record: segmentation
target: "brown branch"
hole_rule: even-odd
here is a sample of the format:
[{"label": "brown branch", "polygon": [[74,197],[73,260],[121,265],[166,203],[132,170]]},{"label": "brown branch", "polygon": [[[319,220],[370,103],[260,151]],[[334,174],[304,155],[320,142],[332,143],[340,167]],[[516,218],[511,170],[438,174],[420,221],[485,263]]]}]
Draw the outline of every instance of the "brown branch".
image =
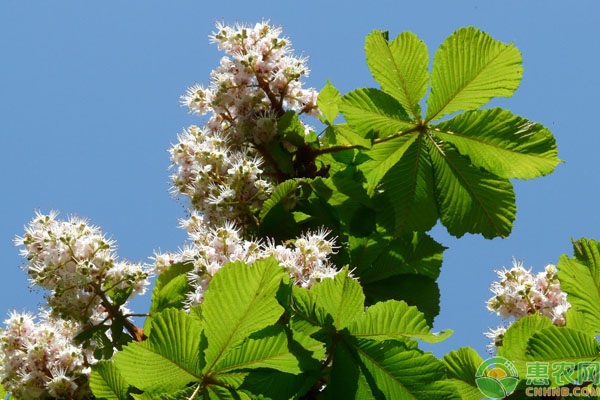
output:
[{"label": "brown branch", "polygon": [[268,165],[271,166],[274,172],[271,176],[279,182],[282,182],[290,178],[290,176],[281,170],[274,159],[271,154],[268,150],[264,145],[260,145],[254,144],[255,147]]},{"label": "brown branch", "polygon": [[265,93],[269,99],[272,104],[272,107],[278,115],[278,117],[282,117],[285,112],[283,108],[282,104],[271,90],[268,83],[257,73],[255,73],[258,85]]},{"label": "brown branch", "polygon": [[119,307],[115,307],[106,296],[100,287],[96,284],[92,283],[91,285],[100,297],[102,302],[102,304],[109,314],[109,315],[113,320],[118,317],[123,318],[123,325],[125,328],[135,340],[139,342],[147,338],[144,334],[143,329],[138,327],[122,315],[119,309]]}]

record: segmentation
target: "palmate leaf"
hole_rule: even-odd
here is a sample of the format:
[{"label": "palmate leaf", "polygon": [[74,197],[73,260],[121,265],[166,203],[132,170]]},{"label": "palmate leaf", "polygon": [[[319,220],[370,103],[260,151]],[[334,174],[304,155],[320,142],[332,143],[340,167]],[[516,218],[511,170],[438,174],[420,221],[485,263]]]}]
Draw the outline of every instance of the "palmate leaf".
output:
[{"label": "palmate leaf", "polygon": [[385,137],[414,127],[415,123],[411,121],[406,113],[398,101],[389,95],[377,89],[365,88],[357,89],[343,96],[340,105],[340,109],[349,125],[358,133],[365,136],[377,133],[377,137]]},{"label": "palmate leaf", "polygon": [[375,80],[379,83],[384,91],[397,99],[405,110],[415,118],[420,120],[420,110],[419,103],[427,91],[429,58],[426,45],[417,36],[410,32],[404,32],[391,42],[387,41],[382,32],[374,31],[366,37],[365,50],[367,63]]},{"label": "palmate leaf", "polygon": [[466,400],[481,400],[482,394],[475,383],[476,372],[483,360],[476,351],[468,347],[464,347],[454,351],[452,351],[444,356],[443,361],[447,369],[448,378],[458,390],[461,399]]},{"label": "palmate leaf", "polygon": [[[372,149],[358,151],[359,155],[369,156],[368,161],[358,157],[358,168],[363,172],[367,191],[377,204],[385,205],[377,216],[377,221],[394,221],[392,228],[388,222],[385,228],[389,234],[400,235],[413,231],[425,231],[431,228],[439,217],[451,235],[460,237],[466,233],[481,233],[485,238],[505,237],[511,232],[516,210],[512,185],[506,179],[529,179],[551,173],[559,161],[553,135],[544,127],[500,109],[470,111],[485,104],[494,97],[510,97],[519,85],[522,73],[521,55],[513,45],[494,40],[487,34],[471,27],[459,29],[444,41],[435,54],[425,120],[421,122],[419,104],[427,89],[427,48],[413,33],[405,32],[389,43],[386,33],[375,31],[368,36],[365,48],[368,65],[383,91],[372,89],[358,89],[342,96],[340,108],[352,129],[373,139]],[[468,112],[434,126],[432,122],[460,110]],[[393,140],[381,141],[392,134]]]},{"label": "palmate leaf", "polygon": [[167,309],[155,317],[152,323],[153,327],[148,340],[141,342],[134,342],[124,347],[122,351],[117,353],[114,358],[115,364],[127,382],[144,391],[152,391],[160,393],[175,391],[181,389],[190,383],[201,379],[202,364],[201,349],[206,346],[202,344],[202,326],[198,320],[189,316],[185,312],[173,309]]},{"label": "palmate leaf", "polygon": [[567,299],[574,309],[581,313],[585,316],[585,323],[594,334],[600,334],[600,243],[594,240],[582,238],[574,243],[574,253],[575,257],[569,258],[565,255],[561,256],[558,265],[558,278],[560,282],[561,289],[568,294]]},{"label": "palmate leaf", "polygon": [[473,110],[485,104],[493,97],[510,97],[520,84],[522,74],[521,55],[517,48],[511,44],[507,44],[494,40],[491,36],[472,27],[459,29],[444,41],[435,54],[431,76],[431,93],[427,100],[426,120],[430,121],[455,112]]},{"label": "palmate leaf", "polygon": [[514,115],[510,111],[497,108],[465,112],[448,121],[444,121],[434,128],[434,134],[445,141],[452,143],[462,155],[467,155],[474,165],[485,169],[500,177],[509,178],[529,179],[551,173],[560,161],[557,157],[557,149],[554,138],[550,131],[539,124],[534,123]]},{"label": "palmate leaf", "polygon": [[257,262],[250,266],[240,262],[226,264],[213,278],[206,293],[202,308],[202,315],[204,327],[204,333],[208,340],[208,346],[205,352],[206,366],[203,373],[209,373],[220,359],[250,334],[275,323],[284,311],[275,298],[276,293],[284,274],[283,270],[274,259],[268,258]]},{"label": "palmate leaf", "polygon": [[498,236],[507,237],[511,231],[516,212],[515,197],[511,183],[507,180],[495,176],[485,171],[470,165],[467,159],[459,155],[449,144],[436,144],[430,147],[430,153],[434,168],[436,194],[439,200],[439,210],[442,222],[447,228],[449,233],[457,237],[461,237],[466,233],[480,233],[486,238],[493,238]]}]

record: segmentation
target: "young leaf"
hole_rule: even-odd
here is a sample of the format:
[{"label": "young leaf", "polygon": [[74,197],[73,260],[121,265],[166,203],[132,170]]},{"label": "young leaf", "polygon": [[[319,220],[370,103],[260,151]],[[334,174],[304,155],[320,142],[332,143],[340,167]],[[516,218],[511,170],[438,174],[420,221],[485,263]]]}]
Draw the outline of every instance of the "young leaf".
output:
[{"label": "young leaf", "polygon": [[431,148],[430,153],[434,168],[436,191],[439,200],[439,209],[442,222],[450,234],[460,237],[466,233],[480,233],[486,238],[493,238],[498,236],[507,237],[511,231],[516,212],[515,197],[511,183],[507,180],[500,178],[470,165],[468,160],[458,154],[456,150],[449,145],[436,143]]},{"label": "young leaf", "polygon": [[476,351],[468,347],[463,347],[456,351],[452,351],[444,356],[442,361],[446,366],[449,380],[454,384],[458,391],[462,400],[480,400],[482,394],[478,388],[475,379],[477,369],[484,360],[479,355]]},{"label": "young leaf", "polygon": [[339,91],[332,85],[328,79],[326,86],[319,92],[317,103],[319,109],[330,123],[334,123],[333,122],[339,113],[338,104],[341,98]]},{"label": "young leaf", "polygon": [[405,110],[416,119],[421,119],[419,103],[426,93],[429,74],[428,69],[429,57],[425,43],[411,32],[404,32],[391,42],[387,41],[382,32],[374,31],[366,37],[365,48],[367,63],[375,80],[379,83],[384,91],[397,99]]},{"label": "young leaf", "polygon": [[557,157],[557,149],[554,138],[550,131],[541,125],[514,115],[509,111],[498,108],[483,110],[471,111],[459,115],[434,127],[434,134],[443,140],[452,143],[462,155],[467,155],[474,165],[485,169],[500,177],[509,178],[529,179],[551,173],[560,161]]},{"label": "young leaf", "polygon": [[201,352],[202,327],[198,319],[188,316],[185,312],[173,309],[167,309],[155,317],[152,323],[153,327],[148,340],[141,342],[134,342],[124,347],[122,351],[117,353],[114,358],[115,364],[127,382],[144,391],[169,392],[181,389],[191,382],[200,380],[202,367]]},{"label": "young leaf", "polygon": [[485,104],[493,97],[510,97],[520,84],[522,74],[521,55],[517,48],[511,44],[507,44],[494,40],[491,36],[472,27],[459,29],[444,41],[434,56],[433,67],[431,75],[431,92],[427,100],[426,121],[436,120],[443,116],[461,110],[466,111],[475,109]]},{"label": "young leaf", "polygon": [[381,302],[369,307],[364,315],[353,323],[349,328],[349,332],[355,337],[359,337],[379,341],[398,339],[404,337],[409,337],[431,343],[437,343],[443,341],[453,333],[451,330],[442,331],[438,333],[431,332],[423,314],[415,307],[409,306],[404,302],[390,300],[385,302]]},{"label": "young leaf", "polygon": [[275,298],[278,289],[284,274],[283,270],[274,259],[270,258],[255,262],[252,266],[240,262],[228,263],[215,274],[205,294],[205,298],[202,307],[202,315],[205,328],[204,332],[208,340],[208,347],[205,352],[206,362],[205,373],[209,373],[220,359],[252,333],[275,323],[284,311]]},{"label": "young leaf", "polygon": [[394,98],[379,90],[368,88],[357,89],[343,96],[340,105],[340,109],[349,125],[358,133],[365,136],[370,135],[373,137],[384,137],[407,130],[415,126],[401,106]]},{"label": "young leaf", "polygon": [[129,386],[122,376],[121,374],[112,361],[100,361],[92,366],[92,371],[90,375],[89,385],[96,399],[115,400],[126,400],[130,398],[128,395]]}]

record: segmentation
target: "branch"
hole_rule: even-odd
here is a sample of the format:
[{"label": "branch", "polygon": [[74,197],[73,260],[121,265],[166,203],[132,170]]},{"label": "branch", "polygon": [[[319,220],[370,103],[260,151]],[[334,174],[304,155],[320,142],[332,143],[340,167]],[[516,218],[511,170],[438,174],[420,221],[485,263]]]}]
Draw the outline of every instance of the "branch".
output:
[{"label": "branch", "polygon": [[[314,149],[313,152],[316,156],[324,154],[333,153],[346,150],[358,148],[364,146],[358,145],[352,145],[348,144],[346,145],[341,145],[324,148]],[[386,142],[423,129],[421,126],[416,126],[405,131],[400,132],[381,138],[374,139],[372,142],[372,145]]]},{"label": "branch", "polygon": [[124,317],[119,308],[114,306],[106,296],[100,287],[96,284],[92,283],[91,285],[99,296],[100,296],[102,304],[109,314],[112,320],[119,316],[123,318],[123,324],[126,329],[135,340],[139,342],[144,340],[146,337],[143,332],[143,329],[139,328],[126,318]]}]

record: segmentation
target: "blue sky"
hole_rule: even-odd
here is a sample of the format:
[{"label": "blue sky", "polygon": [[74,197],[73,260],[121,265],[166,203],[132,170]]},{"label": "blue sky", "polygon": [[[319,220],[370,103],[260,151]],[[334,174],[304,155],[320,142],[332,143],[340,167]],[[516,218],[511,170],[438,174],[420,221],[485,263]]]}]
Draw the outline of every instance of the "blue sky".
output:
[{"label": "blue sky", "polygon": [[[486,340],[480,333],[501,322],[484,308],[496,268],[510,264],[513,255],[538,271],[571,250],[570,238],[588,237],[600,239],[600,215],[596,213],[600,188],[598,184],[600,136],[593,120],[597,116],[600,60],[598,2],[520,1],[359,2],[355,1],[249,2],[151,1],[57,2],[8,0],[0,3],[0,165],[2,181],[0,240],[3,272],[0,281],[0,314],[13,308],[35,310],[43,294],[29,291],[26,276],[19,267],[23,263],[11,241],[38,208],[45,212],[52,208],[89,217],[117,240],[121,257],[145,261],[154,249],[175,250],[185,239],[184,232],[176,228],[178,218],[184,216],[184,203],[173,200],[168,193],[168,147],[182,127],[199,122],[178,105],[178,97],[192,82],[207,82],[209,71],[217,65],[220,55],[207,39],[216,19],[253,22],[266,18],[283,26],[298,52],[310,56],[311,77],[308,84],[320,89],[328,78],[344,93],[359,87],[376,86],[366,66],[363,49],[364,37],[373,29],[389,30],[391,37],[410,29],[427,43],[431,56],[445,37],[459,27],[473,25],[506,42],[514,42],[523,54],[524,73],[522,84],[513,97],[491,102],[550,128],[557,138],[560,158],[566,161],[550,176],[532,181],[514,181],[518,210],[512,235],[507,239],[488,240],[470,235],[458,240],[449,236],[443,227],[435,227],[430,234],[448,247],[440,279],[442,312],[435,320],[436,329],[454,329],[455,335],[442,344],[425,347],[440,356],[452,349],[469,345],[484,355]],[[148,297],[134,301],[137,312],[146,310]]]}]

